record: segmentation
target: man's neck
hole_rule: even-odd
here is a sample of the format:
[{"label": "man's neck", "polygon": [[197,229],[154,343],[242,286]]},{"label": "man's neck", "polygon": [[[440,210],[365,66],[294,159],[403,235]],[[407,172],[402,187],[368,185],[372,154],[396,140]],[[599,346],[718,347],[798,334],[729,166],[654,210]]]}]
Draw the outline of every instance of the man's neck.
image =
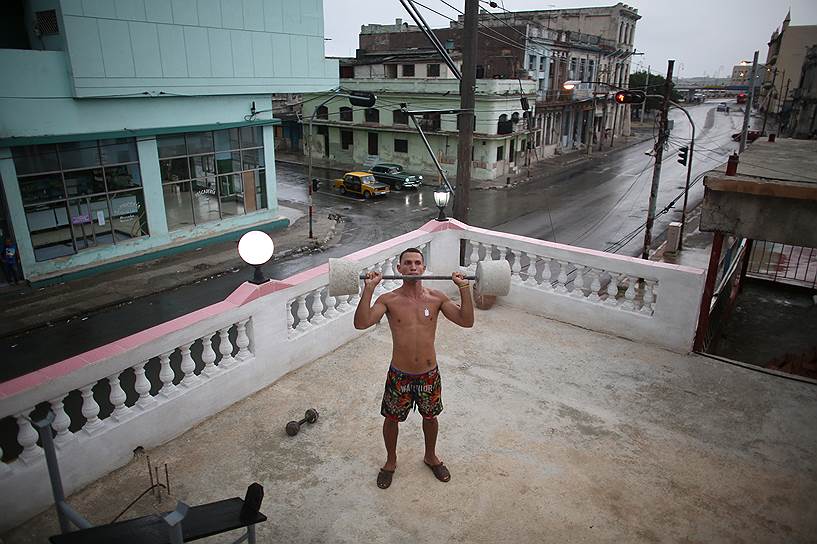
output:
[{"label": "man's neck", "polygon": [[403,284],[401,288],[404,294],[410,297],[420,298],[423,292],[422,281],[420,280],[403,280]]}]

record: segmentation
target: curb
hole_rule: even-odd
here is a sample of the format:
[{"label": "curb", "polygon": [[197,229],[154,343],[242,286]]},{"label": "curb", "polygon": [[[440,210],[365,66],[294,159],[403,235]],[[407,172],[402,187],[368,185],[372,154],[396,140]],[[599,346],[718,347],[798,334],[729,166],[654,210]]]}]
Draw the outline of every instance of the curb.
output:
[{"label": "curb", "polygon": [[[170,291],[229,273],[237,271],[237,267],[233,267],[215,272],[211,270],[205,275],[192,278],[188,281],[171,286],[139,296],[117,299],[96,307],[90,308],[79,314],[73,313],[69,315],[61,316],[45,321],[0,333],[0,338],[11,338],[43,328],[51,326],[55,323],[66,322],[130,303],[154,295]],[[323,250],[335,236],[339,222],[335,221],[326,234],[321,238],[307,244],[286,250],[274,256],[268,263],[274,263],[296,255]]]}]

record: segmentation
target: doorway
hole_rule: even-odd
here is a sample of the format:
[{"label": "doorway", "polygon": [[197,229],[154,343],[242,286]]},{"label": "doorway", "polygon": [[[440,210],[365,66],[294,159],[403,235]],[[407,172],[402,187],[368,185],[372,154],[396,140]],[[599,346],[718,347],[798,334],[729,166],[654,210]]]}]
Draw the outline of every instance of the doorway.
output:
[{"label": "doorway", "polygon": [[374,156],[379,155],[379,149],[378,134],[375,132],[368,132],[368,154]]}]

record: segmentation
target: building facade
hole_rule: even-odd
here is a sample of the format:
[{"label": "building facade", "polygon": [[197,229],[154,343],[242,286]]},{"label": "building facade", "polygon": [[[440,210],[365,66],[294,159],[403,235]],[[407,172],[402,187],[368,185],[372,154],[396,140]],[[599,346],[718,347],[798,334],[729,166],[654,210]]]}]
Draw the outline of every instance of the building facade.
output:
[{"label": "building facade", "polygon": [[296,93],[336,87],[338,63],[324,58],[322,5],[319,0],[303,2],[237,0],[94,2],[75,0],[20,0],[3,4],[0,97],[0,174],[3,190],[3,230],[17,241],[23,275],[32,282],[43,282],[160,255],[189,245],[237,236],[246,230],[287,224],[277,213],[274,118],[271,114],[271,93]]},{"label": "building facade", "polygon": [[787,133],[796,138],[817,138],[817,44],[808,48],[802,68],[799,85],[792,94],[793,106]]},{"label": "building facade", "polygon": [[790,114],[794,89],[798,87],[803,65],[808,47],[817,44],[817,25],[791,26],[791,14],[789,11],[783,21],[781,28],[774,31],[768,43],[768,50],[765,68],[764,80],[760,96],[759,107],[764,111],[781,116],[781,121],[785,121]]}]

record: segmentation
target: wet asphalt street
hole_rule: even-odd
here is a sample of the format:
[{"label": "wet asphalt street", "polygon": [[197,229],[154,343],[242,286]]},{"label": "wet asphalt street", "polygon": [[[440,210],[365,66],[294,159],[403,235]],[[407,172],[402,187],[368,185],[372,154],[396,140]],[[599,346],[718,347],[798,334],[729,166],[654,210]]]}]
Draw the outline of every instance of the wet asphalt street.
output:
[{"label": "wet asphalt street", "polygon": [[[628,255],[640,254],[653,166],[651,140],[630,147],[562,175],[528,182],[509,190],[479,190],[472,193],[469,223],[501,231]],[[251,275],[247,269],[139,299],[130,304],[105,310],[18,336],[0,339],[0,350],[34,370],[221,300]],[[436,216],[431,187],[424,187],[417,191],[394,192],[379,200],[369,201],[339,194],[325,186],[314,197],[316,214],[336,213],[345,217],[342,232],[326,250],[267,265],[264,270],[268,277],[281,279],[325,262],[330,257],[339,257],[414,229]],[[737,145],[729,136],[741,129],[742,115],[732,103],[731,114],[715,112],[716,103],[711,102],[689,108],[697,127],[693,177],[724,162]],[[663,165],[658,203],[659,211],[683,192],[686,168],[676,163],[677,148],[689,142],[689,124],[681,111],[673,111],[670,117],[676,121]],[[306,177],[303,167],[277,163],[278,197],[283,205],[303,208],[307,202]],[[653,238],[664,231],[668,222],[680,219],[681,199],[674,208],[657,218]],[[690,208],[698,204],[703,196],[702,183],[695,183],[689,193]],[[329,177],[336,174],[315,169],[315,176]]]}]

